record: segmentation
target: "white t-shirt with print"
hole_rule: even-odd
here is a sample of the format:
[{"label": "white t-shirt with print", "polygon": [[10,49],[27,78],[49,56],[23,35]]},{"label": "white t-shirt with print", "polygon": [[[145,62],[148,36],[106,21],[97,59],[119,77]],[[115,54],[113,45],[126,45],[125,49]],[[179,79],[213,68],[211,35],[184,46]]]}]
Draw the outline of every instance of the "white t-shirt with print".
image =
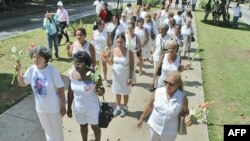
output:
[{"label": "white t-shirt with print", "polygon": [[36,110],[37,112],[46,113],[59,113],[60,111],[60,101],[59,96],[57,93],[57,88],[61,88],[65,86],[61,78],[60,74],[56,68],[49,64],[43,69],[38,69],[36,65],[33,65],[29,67],[23,76],[24,80],[24,81],[26,85],[31,84],[32,89],[35,96]]}]

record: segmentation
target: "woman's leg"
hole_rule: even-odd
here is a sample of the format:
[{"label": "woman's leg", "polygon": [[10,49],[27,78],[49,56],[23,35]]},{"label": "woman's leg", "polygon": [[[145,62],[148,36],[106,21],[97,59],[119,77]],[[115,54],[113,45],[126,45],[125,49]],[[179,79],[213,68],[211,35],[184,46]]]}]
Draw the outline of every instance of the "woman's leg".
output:
[{"label": "woman's leg", "polygon": [[115,115],[113,116],[118,116],[121,112],[121,95],[117,94],[116,95],[116,99],[117,107],[113,114]]},{"label": "woman's leg", "polygon": [[107,81],[107,63],[103,61],[102,64],[103,68],[104,80]]},{"label": "woman's leg", "polygon": [[143,60],[143,56],[142,55],[138,57],[139,61],[139,76],[142,76],[142,70]]},{"label": "woman's leg", "polygon": [[54,140],[53,135],[53,129],[51,128],[49,119],[48,114],[44,113],[41,113],[37,112],[39,119],[43,129],[44,129],[45,133],[46,139],[48,141]]},{"label": "woman's leg", "polygon": [[98,125],[91,125],[91,127],[94,132],[95,137],[95,141],[101,141],[101,130]]},{"label": "woman's leg", "polygon": [[80,129],[82,137],[82,139],[83,141],[87,141],[88,135],[88,124],[83,124],[85,125],[80,125]]}]

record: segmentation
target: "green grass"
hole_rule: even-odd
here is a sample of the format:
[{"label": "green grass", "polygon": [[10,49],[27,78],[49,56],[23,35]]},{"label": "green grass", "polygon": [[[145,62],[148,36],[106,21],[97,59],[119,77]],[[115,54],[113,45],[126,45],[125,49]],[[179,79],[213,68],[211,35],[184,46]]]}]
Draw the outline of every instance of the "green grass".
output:
[{"label": "green grass", "polygon": [[[209,122],[208,126],[209,130],[209,137],[210,141],[223,141],[223,124],[250,124],[250,98],[248,95],[250,92],[249,82],[250,80],[250,43],[249,39],[250,35],[250,30],[249,26],[241,22],[238,30],[228,28],[220,27],[208,24],[201,22],[201,18],[202,20],[205,12],[197,11],[195,14],[197,30],[198,41],[200,48],[205,49],[201,53],[201,57],[205,60],[201,62],[204,70],[202,73],[203,76],[205,93],[205,99],[210,101],[217,100],[217,101],[211,108],[209,114]],[[210,14],[210,19],[212,18]]]},{"label": "green grass", "polygon": [[[46,34],[44,29],[37,29],[37,30],[23,34],[7,39],[0,41],[0,60],[1,64],[0,71],[0,108],[0,113],[4,112],[4,111],[17,102],[21,100],[29,94],[31,93],[30,87],[20,88],[17,84],[17,79],[12,87],[10,86],[14,70],[15,60],[11,59],[13,54],[11,51],[11,47],[16,47],[18,51],[24,50],[24,56],[21,61],[23,74],[27,69],[32,63],[32,62],[29,56],[29,52],[28,47],[32,42],[36,45],[40,45],[47,46]],[[71,65],[71,59],[68,58],[66,50],[66,46],[65,44],[59,47],[59,53],[60,59],[51,61],[52,63],[61,73],[68,69]],[[92,32],[93,24],[97,16],[91,15],[93,16],[88,16],[81,19],[87,32],[87,40],[91,40],[90,39]],[[80,20],[75,21],[77,27],[79,27]],[[75,41],[75,39],[72,35],[70,38],[71,41]],[[61,43],[65,43],[65,38],[63,38]]]}]

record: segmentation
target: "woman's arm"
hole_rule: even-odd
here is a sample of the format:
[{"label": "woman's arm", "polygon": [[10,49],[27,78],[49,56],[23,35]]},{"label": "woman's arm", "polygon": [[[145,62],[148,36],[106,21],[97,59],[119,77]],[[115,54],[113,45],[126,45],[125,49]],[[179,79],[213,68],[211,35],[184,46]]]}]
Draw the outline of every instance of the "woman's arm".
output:
[{"label": "woman's arm", "polygon": [[114,49],[112,49],[108,56],[109,56],[108,63],[109,65],[113,65],[114,61],[113,63],[114,53]]},{"label": "woman's arm", "polygon": [[156,68],[156,70],[155,70],[152,82],[152,84],[155,84],[155,82],[157,75],[158,71],[160,71],[160,70],[164,56],[165,55],[161,55],[159,58]]},{"label": "woman's arm", "polygon": [[68,117],[70,117],[71,119],[72,115],[72,109],[71,106],[72,108],[72,104],[74,97],[74,96],[73,92],[71,88],[71,82],[69,79],[68,95],[67,93],[68,104],[67,113]]},{"label": "woman's arm", "polygon": [[17,62],[16,66],[15,67],[15,68],[17,72],[18,85],[22,87],[25,87],[26,85],[24,81],[23,75],[21,71],[21,66],[20,62]]},{"label": "woman's arm", "polygon": [[95,55],[96,51],[95,53],[95,49],[91,43],[90,43],[89,47],[90,55],[92,62],[93,68],[95,68],[96,64],[96,60]]},{"label": "woman's arm", "polygon": [[65,104],[66,106],[65,99],[65,95],[64,88],[62,87],[58,89],[59,96],[60,100],[60,113],[62,117],[65,115],[66,111]]},{"label": "woman's arm", "polygon": [[147,45],[147,44],[149,40],[149,32],[145,27],[145,33],[146,39],[143,45],[143,46]]},{"label": "woman's arm", "polygon": [[132,78],[134,74],[134,56],[132,51],[127,49],[128,52],[129,50],[129,62],[130,66],[129,73],[129,78],[127,84],[128,82],[128,85],[132,84]]},{"label": "woman's arm", "polygon": [[191,117],[189,116],[188,101],[187,97],[185,95],[183,99],[183,104],[181,112],[183,113],[181,113],[182,115],[185,119],[185,124],[188,126],[192,125]]},{"label": "woman's arm", "polygon": [[153,93],[149,99],[141,116],[140,117],[139,121],[138,122],[138,126],[137,124],[138,128],[141,128],[141,126],[145,118],[152,112],[154,105],[153,106],[155,93]]}]

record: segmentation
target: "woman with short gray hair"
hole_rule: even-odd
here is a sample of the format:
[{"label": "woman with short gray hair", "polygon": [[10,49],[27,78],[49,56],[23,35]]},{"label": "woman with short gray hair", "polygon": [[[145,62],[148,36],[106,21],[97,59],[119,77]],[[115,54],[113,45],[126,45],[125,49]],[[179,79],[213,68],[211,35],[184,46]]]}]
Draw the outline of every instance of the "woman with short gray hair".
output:
[{"label": "woman with short gray hair", "polygon": [[31,84],[32,89],[35,96],[36,110],[40,121],[43,128],[45,132],[46,138],[47,141],[53,140],[54,141],[64,141],[63,130],[63,126],[62,117],[66,114],[65,103],[64,85],[59,72],[55,67],[48,63],[51,58],[51,51],[47,48],[42,46],[38,46],[31,49],[30,54],[31,59],[32,57],[33,64],[27,70],[24,74],[22,74],[21,67],[21,63],[17,61],[16,70],[18,73],[18,82],[21,87],[25,87],[29,84]]}]

